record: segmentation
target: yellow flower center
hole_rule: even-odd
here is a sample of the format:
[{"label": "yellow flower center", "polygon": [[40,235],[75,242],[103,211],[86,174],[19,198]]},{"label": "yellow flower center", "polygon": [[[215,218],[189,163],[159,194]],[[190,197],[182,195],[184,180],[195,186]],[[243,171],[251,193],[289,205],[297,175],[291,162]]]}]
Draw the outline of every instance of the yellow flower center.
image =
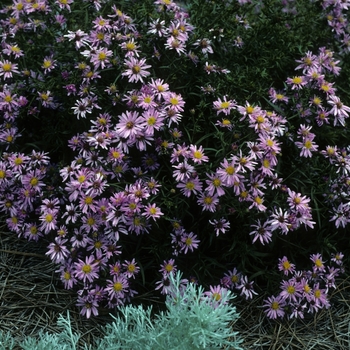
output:
[{"label": "yellow flower center", "polygon": [[149,209],[149,213],[152,215],[155,215],[157,212],[156,208],[152,207]]},{"label": "yellow flower center", "polygon": [[85,274],[91,273],[92,269],[93,268],[89,265],[85,265],[87,264],[83,265],[82,270]]},{"label": "yellow flower center", "polygon": [[229,107],[230,106],[230,102],[224,101],[226,102],[222,102],[220,106],[221,109],[225,109]]},{"label": "yellow flower center", "polygon": [[8,103],[12,101],[13,100],[11,96],[12,95],[6,95],[4,99],[4,101]]},{"label": "yellow flower center", "polygon": [[173,266],[171,264],[167,264],[165,267],[165,269],[167,272],[171,272],[173,270]]},{"label": "yellow flower center", "polygon": [[77,180],[78,180],[79,183],[83,183],[85,181],[86,177],[84,175],[80,175]]},{"label": "yellow flower center", "polygon": [[311,289],[309,285],[307,284],[305,284],[303,288],[304,292],[306,293],[310,293]]},{"label": "yellow flower center", "polygon": [[12,65],[9,63],[5,63],[4,65],[3,63],[2,69],[3,67],[3,71],[7,72],[11,71]]},{"label": "yellow flower center", "polygon": [[321,296],[321,291],[320,290],[316,290],[315,292],[314,290],[314,294],[315,298],[320,298]]},{"label": "yellow flower center", "polygon": [[215,301],[220,301],[221,299],[221,295],[218,293],[213,293],[212,296],[213,297]]},{"label": "yellow flower center", "polygon": [[246,107],[246,111],[248,114],[252,114],[254,110],[254,107],[250,106],[248,106]]},{"label": "yellow flower center", "polygon": [[106,60],[107,56],[104,52],[100,52],[98,55],[98,59],[101,61],[102,61]]},{"label": "yellow flower center", "polygon": [[95,223],[95,219],[91,217],[90,216],[87,220],[87,224],[90,226],[93,226]]},{"label": "yellow flower center", "polygon": [[196,150],[193,154],[193,157],[197,159],[202,159],[203,157],[203,156],[202,152],[201,152],[197,150],[197,152]]},{"label": "yellow flower center", "polygon": [[135,272],[136,268],[134,264],[129,264],[127,268],[128,271],[132,273],[133,272]]},{"label": "yellow flower center", "polygon": [[282,264],[283,268],[286,270],[290,269],[291,265],[289,261],[284,261]]},{"label": "yellow flower center", "polygon": [[116,282],[115,284],[114,282],[113,288],[115,292],[120,292],[123,288],[122,283],[118,282]]},{"label": "yellow flower center", "polygon": [[212,204],[213,200],[213,198],[208,196],[209,197],[205,197],[203,201],[204,201],[204,204],[208,205]]},{"label": "yellow flower center", "polygon": [[10,143],[13,141],[13,136],[9,135],[6,137],[6,141]]},{"label": "yellow flower center", "polygon": [[102,242],[101,241],[97,241],[94,243],[94,247],[97,249],[100,249],[102,246]]},{"label": "yellow flower center", "polygon": [[136,74],[140,73],[141,69],[142,68],[138,65],[134,65],[132,68],[132,72],[135,74]]},{"label": "yellow flower center", "polygon": [[156,122],[156,118],[153,116],[152,116],[148,118],[147,122],[148,126],[149,124],[150,126],[155,124]]},{"label": "yellow flower center", "polygon": [[322,267],[323,265],[322,261],[320,259],[316,259],[315,264],[317,267]]},{"label": "yellow flower center", "polygon": [[289,294],[294,294],[296,290],[295,287],[290,285],[291,286],[288,286],[286,290],[288,293]]},{"label": "yellow flower center", "polygon": [[272,302],[271,307],[273,310],[277,310],[281,307],[279,307],[279,303],[277,301],[273,301],[275,302]]},{"label": "yellow flower center", "polygon": [[17,166],[22,164],[23,163],[23,159],[18,157],[14,159],[16,160],[14,162],[16,166],[17,164]]},{"label": "yellow flower center", "polygon": [[43,65],[45,69],[49,68],[50,66],[51,68],[52,62],[51,60],[44,60],[44,61]]},{"label": "yellow flower center", "polygon": [[30,181],[30,185],[32,186],[36,186],[38,184],[39,180],[35,177],[33,177]]},{"label": "yellow flower center", "polygon": [[293,84],[298,84],[302,83],[302,77],[298,76],[294,77],[292,80]]},{"label": "yellow flower center", "polygon": [[265,120],[266,119],[262,116],[258,116],[256,119],[257,123],[260,124],[264,122]]},{"label": "yellow flower center", "polygon": [[131,51],[135,50],[136,46],[133,42],[128,42],[126,45],[126,49],[129,51]]},{"label": "yellow flower center", "polygon": [[187,182],[185,187],[190,190],[193,190],[195,188],[195,184],[193,182],[189,181],[190,182]]},{"label": "yellow flower center", "polygon": [[232,166],[228,166],[225,170],[228,175],[233,175],[235,172],[235,168]]},{"label": "yellow flower center", "polygon": [[308,149],[311,149],[312,147],[312,142],[309,140],[308,140],[304,143],[304,147]]},{"label": "yellow flower center", "polygon": [[192,244],[192,238],[188,237],[185,241],[185,243],[187,246],[191,246]]},{"label": "yellow flower center", "polygon": [[89,196],[85,198],[85,204],[90,205],[93,203],[93,198]]},{"label": "yellow flower center", "polygon": [[178,105],[179,101],[177,98],[174,97],[170,99],[170,103],[173,105]]},{"label": "yellow flower center", "polygon": [[217,187],[221,186],[221,180],[217,178],[212,181],[214,182],[212,182],[215,187]]},{"label": "yellow flower center", "polygon": [[263,203],[263,199],[260,197],[258,196],[254,198],[254,201],[259,205]]},{"label": "yellow flower center", "polygon": [[268,159],[264,159],[262,163],[263,167],[265,168],[269,168],[270,166],[270,161]]}]

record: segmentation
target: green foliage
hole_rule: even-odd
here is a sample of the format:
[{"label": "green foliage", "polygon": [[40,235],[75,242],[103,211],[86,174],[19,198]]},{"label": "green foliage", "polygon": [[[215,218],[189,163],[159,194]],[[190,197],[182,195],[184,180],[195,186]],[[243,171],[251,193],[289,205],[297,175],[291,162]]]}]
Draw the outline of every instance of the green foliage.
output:
[{"label": "green foliage", "polygon": [[231,349],[241,349],[237,332],[231,331],[231,323],[239,317],[231,302],[234,297],[230,292],[223,296],[220,302],[215,302],[210,298],[205,296],[203,288],[191,283],[185,287],[181,287],[181,273],[177,273],[175,277],[171,274],[172,289],[165,302],[167,310],[156,315],[155,319],[151,321],[152,307],[145,309],[141,306],[128,306],[119,308],[123,316],[118,316],[112,324],[107,325],[105,330],[106,334],[98,346],[97,350],[114,350],[117,343],[121,349],[148,350],[158,349],[163,350],[170,349],[174,350],[217,349],[227,346]]},{"label": "green foliage", "polygon": [[[232,331],[232,325],[239,316],[232,302],[234,295],[229,292],[222,295],[221,301],[216,301],[211,297],[205,295],[203,288],[191,283],[184,287],[181,278],[182,274],[178,272],[175,276],[171,275],[170,279],[172,287],[165,304],[167,311],[154,315],[150,306],[146,309],[141,306],[123,306],[119,308],[120,315],[113,317],[115,321],[109,324],[101,330],[104,336],[96,341],[95,350],[164,350],[168,349],[175,350],[193,350],[197,349],[218,350],[225,346],[233,350],[243,349],[238,345],[243,341],[238,336],[238,332]],[[0,332],[0,350],[12,350],[16,345],[25,350],[74,350],[78,349],[79,334],[73,333],[69,313],[66,318],[60,315],[57,324],[62,329],[62,333],[54,333],[40,332],[37,337],[28,337],[19,344],[16,344],[10,333]],[[92,348],[85,345],[83,349],[87,350]]]}]

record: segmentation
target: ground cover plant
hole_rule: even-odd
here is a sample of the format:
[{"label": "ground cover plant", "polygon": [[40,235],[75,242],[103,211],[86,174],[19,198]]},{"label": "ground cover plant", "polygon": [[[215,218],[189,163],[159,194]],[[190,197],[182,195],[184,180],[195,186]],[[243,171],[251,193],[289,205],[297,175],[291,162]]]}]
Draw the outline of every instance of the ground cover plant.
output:
[{"label": "ground cover plant", "polygon": [[57,1],[14,1],[1,9],[0,103],[1,117],[0,207],[9,229],[20,238],[47,243],[47,257],[57,264],[57,272],[64,288],[76,291],[77,304],[85,318],[97,317],[101,308],[113,310],[134,300],[135,295],[144,295],[143,303],[150,304],[154,296],[168,295],[171,289],[170,276],[179,269],[184,275],[184,286],[189,281],[203,286],[213,301],[220,301],[229,289],[247,301],[260,293],[267,293],[262,304],[268,318],[303,318],[331,305],[328,295],[336,286],[336,278],[344,273],[344,262],[349,252],[348,224],[350,219],[349,196],[348,114],[349,40],[346,2],[310,1],[217,1],[177,3],[169,0],[147,1]]}]

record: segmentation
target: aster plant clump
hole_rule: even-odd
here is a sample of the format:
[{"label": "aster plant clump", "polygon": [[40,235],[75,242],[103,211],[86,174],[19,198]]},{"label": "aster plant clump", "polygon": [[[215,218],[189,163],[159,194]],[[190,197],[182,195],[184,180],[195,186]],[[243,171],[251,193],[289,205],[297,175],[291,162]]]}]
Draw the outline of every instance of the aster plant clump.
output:
[{"label": "aster plant clump", "polygon": [[[292,2],[272,7],[269,1],[209,2],[202,8],[196,0],[186,6],[169,0],[146,1],[58,1],[15,1],[1,10],[0,98],[1,120],[0,141],[3,148],[0,163],[0,207],[9,229],[20,237],[47,243],[47,256],[58,266],[57,271],[65,288],[77,290],[77,304],[86,317],[97,316],[101,307],[113,309],[149,293],[168,295],[172,291],[171,276],[178,268],[192,281],[206,286],[206,293],[215,303],[230,289],[249,300],[266,286],[272,295],[281,269],[292,279],[282,281],[280,295],[265,300],[267,317],[304,317],[304,311],[312,313],[329,306],[328,291],[336,287],[335,277],[343,273],[343,255],[337,246],[347,247],[345,229],[350,220],[349,197],[349,162],[346,124],[350,109],[347,94],[342,91],[341,73],[349,69],[346,62],[347,27],[330,20],[329,3],[305,2],[304,7],[293,7]],[[268,41],[272,17],[290,45],[289,56]],[[300,43],[294,41],[306,20],[307,10],[314,11],[313,29],[318,35],[300,36]],[[257,36],[265,45],[260,54],[265,58],[249,68],[250,60],[256,54]],[[229,21],[212,21],[208,11],[216,18],[225,12]],[[272,50],[276,58],[277,69],[270,69]],[[333,260],[337,267],[326,266],[323,257]],[[314,268],[306,270],[311,253]],[[288,69],[279,65],[277,57],[288,64]],[[292,261],[306,269],[295,270]],[[348,10],[343,6],[332,14]],[[337,26],[336,39],[331,29]],[[279,263],[275,272],[267,272]]]}]

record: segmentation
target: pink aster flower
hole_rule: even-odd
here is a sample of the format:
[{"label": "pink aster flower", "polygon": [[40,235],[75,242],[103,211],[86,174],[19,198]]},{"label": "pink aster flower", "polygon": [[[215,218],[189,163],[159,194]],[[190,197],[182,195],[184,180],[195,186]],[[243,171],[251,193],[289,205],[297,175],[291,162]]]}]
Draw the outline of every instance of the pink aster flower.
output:
[{"label": "pink aster flower", "polygon": [[302,89],[307,83],[307,81],[304,76],[295,76],[292,78],[288,78],[286,81],[287,84],[290,85],[292,90],[296,89],[297,90]]},{"label": "pink aster flower", "polygon": [[290,262],[286,256],[285,256],[281,259],[279,259],[278,267],[279,271],[283,271],[284,275],[287,276],[289,275],[287,274],[291,274],[295,272],[295,265],[291,263]]},{"label": "pink aster flower", "polygon": [[50,243],[48,247],[49,249],[45,254],[49,256],[51,260],[55,263],[59,263],[65,261],[70,254],[70,252],[68,248],[67,248],[65,244],[68,240],[66,239],[61,239],[61,237],[56,237],[55,239],[55,243]]},{"label": "pink aster flower", "polygon": [[328,112],[333,115],[334,115],[335,119],[334,121],[334,125],[336,125],[338,121],[344,127],[345,123],[344,119],[349,117],[348,112],[350,112],[350,107],[349,107],[345,105],[341,102],[340,98],[334,95],[330,95],[328,101],[327,99],[327,103],[331,105],[332,107],[330,111]]},{"label": "pink aster flower", "polygon": [[164,125],[164,119],[165,119],[164,115],[160,113],[157,109],[153,108],[150,108],[143,112],[142,115],[143,120],[142,127],[145,128],[145,132],[150,135],[154,135],[155,130],[160,130]]},{"label": "pink aster flower", "polygon": [[[330,303],[327,297],[327,293],[326,293],[325,289],[321,289],[319,286],[319,283],[316,283],[313,288],[312,291],[312,297],[311,301],[315,303],[317,307],[323,308],[324,306],[327,310],[330,306]],[[317,308],[316,309],[317,312]]]},{"label": "pink aster flower", "polygon": [[222,301],[223,295],[224,297],[227,293],[229,291],[225,288],[219,285],[215,286],[210,286],[210,290],[205,292],[204,291],[204,295],[213,301],[215,306],[216,303],[220,303]]},{"label": "pink aster flower", "polygon": [[242,276],[239,284],[236,288],[241,291],[240,295],[242,296],[244,295],[246,299],[246,300],[254,298],[253,297],[253,295],[257,295],[257,292],[254,291],[254,287],[253,286],[254,282],[253,281],[249,282],[247,276]]},{"label": "pink aster flower", "polygon": [[314,271],[325,272],[326,270],[324,263],[324,262],[320,253],[316,253],[318,254],[312,254],[310,257],[311,261],[314,263],[313,270]]},{"label": "pink aster flower", "polygon": [[120,274],[121,275],[115,275],[113,276],[113,280],[107,280],[108,284],[105,290],[109,295],[109,297],[112,297],[116,298],[119,303],[123,303],[126,292],[127,293],[129,289],[129,285],[128,281],[124,275]]},{"label": "pink aster flower", "polygon": [[153,93],[155,94],[156,100],[160,101],[163,97],[164,98],[169,90],[169,84],[165,83],[164,82],[162,79],[155,79],[157,80],[151,79],[151,81],[149,84],[149,85],[152,89]]},{"label": "pink aster flower", "polygon": [[336,254],[332,253],[331,256],[331,261],[335,262],[338,266],[342,266],[343,264],[343,262],[344,254],[340,252],[334,253]]},{"label": "pink aster flower", "polygon": [[173,259],[169,259],[168,261],[164,260],[162,266],[161,264],[161,269],[158,271],[162,272],[163,276],[167,276],[171,273],[175,273],[177,270],[177,268],[175,264],[175,260]]},{"label": "pink aster flower", "polygon": [[73,274],[73,269],[69,262],[63,265],[59,268],[59,270],[54,271],[60,273],[60,276],[61,280],[64,284],[64,288],[67,289],[72,289],[75,284],[77,283],[77,281]]},{"label": "pink aster flower", "polygon": [[186,49],[184,43],[178,39],[172,36],[169,36],[166,41],[165,46],[165,48],[171,50],[175,50],[179,55],[184,54],[186,53]]},{"label": "pink aster flower", "polygon": [[66,9],[70,12],[71,11],[70,7],[71,6],[69,5],[73,3],[73,0],[55,0],[55,3],[58,4],[59,8],[62,9]]},{"label": "pink aster flower", "polygon": [[121,115],[119,119],[119,121],[116,125],[116,129],[117,135],[123,138],[134,137],[139,133],[142,131],[143,118],[135,111],[127,111]]},{"label": "pink aster flower", "polygon": [[113,53],[112,51],[107,49],[108,48],[101,48],[103,49],[95,50],[93,54],[91,54],[91,61],[94,66],[94,68],[95,70],[101,67],[101,69],[103,69],[110,66],[110,59],[113,55]]},{"label": "pink aster flower", "polygon": [[39,219],[41,222],[40,229],[44,231],[45,233],[49,233],[52,230],[54,230],[58,228],[57,223],[57,218],[58,210],[48,209],[46,210],[45,210],[39,218]]},{"label": "pink aster flower", "polygon": [[70,41],[74,40],[75,42],[76,49],[80,49],[81,47],[86,45],[88,41],[88,34],[87,34],[83,31],[79,29],[76,32],[68,31],[69,34],[64,35],[65,38],[66,36],[69,40]]},{"label": "pink aster flower", "polygon": [[177,113],[183,112],[184,110],[184,108],[185,102],[180,94],[177,94],[173,92],[167,92],[164,96],[165,104],[165,108],[168,109],[172,110]]},{"label": "pink aster flower", "polygon": [[92,313],[95,316],[99,315],[98,314],[98,309],[99,305],[97,299],[89,295],[82,296],[78,295],[77,304],[75,304],[79,307],[82,307],[80,313],[82,316],[86,316],[86,318],[90,318]]},{"label": "pink aster flower", "polygon": [[24,55],[23,51],[19,48],[17,44],[6,44],[5,42],[5,48],[1,51],[8,56],[13,55],[16,59]]},{"label": "pink aster flower", "polygon": [[43,61],[43,63],[41,67],[45,70],[44,71],[45,74],[49,72],[55,68],[57,64],[57,61],[53,59],[53,56],[46,56]]},{"label": "pink aster flower", "polygon": [[167,31],[165,26],[165,22],[164,20],[160,20],[160,18],[157,18],[150,23],[148,33],[152,34],[156,34],[160,37],[167,35]]},{"label": "pink aster flower", "polygon": [[94,256],[87,256],[84,261],[78,258],[78,262],[74,263],[74,275],[77,279],[81,280],[85,283],[87,281],[91,283],[95,278],[96,280],[99,276],[99,267],[98,269],[99,264],[100,263],[96,262]]},{"label": "pink aster flower", "polygon": [[191,153],[190,152],[190,156],[193,162],[198,164],[202,164],[202,162],[208,162],[209,160],[208,156],[204,155],[204,151],[202,146],[197,147],[196,145],[190,145],[190,147],[189,149]]},{"label": "pink aster flower", "polygon": [[292,209],[295,209],[302,212],[309,209],[309,205],[308,204],[310,201],[310,199],[305,196],[301,196],[301,194],[293,191],[288,188],[288,196],[287,201],[289,205]]},{"label": "pink aster flower", "polygon": [[214,109],[217,110],[217,115],[220,113],[224,113],[225,115],[229,115],[231,111],[231,110],[236,108],[236,104],[234,101],[230,100],[227,101],[227,98],[228,97],[224,96],[222,101],[219,97],[218,100],[213,102]]},{"label": "pink aster flower", "polygon": [[121,265],[124,267],[126,276],[128,278],[135,278],[135,276],[140,270],[140,269],[137,265],[135,259],[130,260],[132,261],[125,260],[125,262]]},{"label": "pink aster flower", "polygon": [[148,219],[153,218],[151,219],[155,220],[161,217],[159,216],[165,215],[161,212],[160,208],[156,207],[156,206],[155,202],[154,204],[148,204],[148,205],[145,209],[145,210],[141,215],[146,217]]},{"label": "pink aster flower", "polygon": [[198,204],[202,206],[203,210],[202,208],[203,212],[205,210],[212,212],[215,212],[218,204],[219,202],[218,194],[210,195],[207,193],[202,193],[199,198],[197,202]]},{"label": "pink aster flower", "polygon": [[5,80],[6,79],[11,78],[13,77],[13,73],[19,74],[20,73],[17,68],[18,68],[18,65],[7,60],[3,61],[0,61],[0,76],[3,76]]},{"label": "pink aster flower", "polygon": [[221,233],[225,234],[226,232],[226,231],[230,229],[230,222],[223,218],[222,218],[218,220],[214,219],[212,221],[210,220],[209,219],[209,223],[214,226],[214,229],[217,237]]},{"label": "pink aster flower", "polygon": [[319,146],[312,141],[311,139],[307,138],[306,138],[302,141],[304,142],[295,142],[295,145],[299,148],[301,149],[300,156],[303,157],[312,157],[312,152],[313,152],[317,151]]},{"label": "pink aster flower", "polygon": [[237,166],[235,161],[229,161],[225,158],[223,162],[219,165],[222,166],[218,169],[216,173],[219,177],[223,184],[223,186],[231,187],[233,186],[235,182],[240,182],[241,175],[237,174]]},{"label": "pink aster flower", "polygon": [[285,300],[291,301],[293,302],[297,302],[297,299],[301,297],[302,295],[302,289],[301,284],[297,282],[292,280],[287,280],[289,281],[282,281],[281,283],[281,287],[282,291],[280,292],[280,296]]},{"label": "pink aster flower", "polygon": [[197,175],[196,177],[193,178],[189,178],[185,179],[179,183],[178,183],[176,187],[179,188],[180,188],[180,190],[186,197],[190,197],[192,193],[195,194],[196,194],[202,190],[202,184],[199,179]]},{"label": "pink aster flower", "polygon": [[262,245],[265,245],[265,243],[269,243],[272,239],[271,226],[270,226],[268,221],[266,221],[262,224],[259,219],[258,221],[257,219],[257,225],[251,225],[251,227],[255,229],[248,234],[250,235],[254,235],[252,243],[254,243],[258,240],[260,241]]},{"label": "pink aster flower", "polygon": [[282,318],[285,314],[284,308],[286,304],[285,300],[279,295],[277,297],[273,296],[270,297],[264,300],[263,308],[264,306],[265,310],[264,310],[267,315],[268,318],[272,319],[276,319],[280,317]]},{"label": "pink aster flower", "polygon": [[136,82],[140,81],[143,82],[143,78],[149,76],[150,74],[151,73],[146,70],[151,67],[151,65],[147,65],[146,62],[146,58],[138,59],[134,57],[129,57],[125,59],[124,63],[127,68],[122,74],[122,76],[126,76],[129,78],[129,82]]},{"label": "pink aster flower", "polygon": [[225,195],[225,191],[222,186],[223,186],[222,180],[220,178],[217,174],[208,174],[207,172],[206,176],[207,175],[209,179],[207,180],[205,180],[208,186],[208,187],[205,188],[206,192],[210,195],[213,195],[215,192],[219,197]]},{"label": "pink aster flower", "polygon": [[279,229],[280,229],[282,234],[286,234],[288,233],[290,229],[289,216],[288,212],[284,212],[281,208],[275,208],[273,212],[270,217],[269,223],[272,231]]},{"label": "pink aster flower", "polygon": [[235,268],[227,273],[224,274],[224,276],[220,281],[220,282],[223,286],[232,290],[232,289],[237,287],[240,283],[241,277],[241,273],[239,272],[238,271],[236,267]]},{"label": "pink aster flower", "polygon": [[193,232],[187,233],[184,231],[183,230],[181,237],[182,246],[181,249],[184,253],[185,254],[189,251],[193,252],[195,248],[196,249],[197,249],[200,242],[201,241],[197,239],[197,237]]}]

